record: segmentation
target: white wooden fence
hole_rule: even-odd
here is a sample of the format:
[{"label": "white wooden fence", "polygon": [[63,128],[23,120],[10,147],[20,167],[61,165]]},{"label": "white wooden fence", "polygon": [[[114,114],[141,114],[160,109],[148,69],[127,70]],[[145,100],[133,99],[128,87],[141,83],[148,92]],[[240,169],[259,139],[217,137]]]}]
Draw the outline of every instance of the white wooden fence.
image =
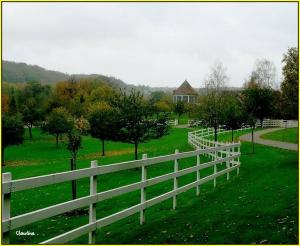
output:
[{"label": "white wooden fence", "polygon": [[[217,177],[226,174],[228,180],[230,171],[237,170],[237,175],[240,165],[239,159],[240,155],[240,143],[233,143],[227,144],[225,143],[219,146],[211,146],[204,149],[200,149],[202,145],[196,150],[179,153],[177,149],[174,154],[150,158],[144,153],[142,160],[130,161],[121,163],[99,166],[96,161],[91,161],[91,167],[72,171],[63,172],[40,176],[22,179],[12,180],[11,173],[6,173],[2,174],[2,191],[3,195],[2,212],[3,210],[2,224],[3,242],[8,244],[10,231],[20,227],[77,209],[89,206],[89,223],[44,241],[40,244],[62,244],[68,242],[85,234],[89,234],[89,244],[95,243],[95,236],[96,230],[117,221],[136,213],[140,213],[140,222],[142,225],[145,221],[145,209],[146,209],[167,199],[173,199],[173,209],[176,209],[176,197],[180,194],[196,187],[196,195],[199,195],[200,185],[212,180],[214,180],[214,188],[216,184]],[[10,216],[11,204],[11,193],[64,182],[85,178],[90,176],[90,195],[73,200],[65,202],[12,217]],[[96,206],[98,202],[140,189],[141,198],[140,203],[123,210],[100,219],[96,219]],[[141,181],[101,192],[97,192],[97,178],[104,174],[111,173],[134,168],[141,168]],[[174,161],[174,171],[163,175],[151,178],[147,178],[147,167],[168,161]],[[163,194],[147,200],[147,194],[146,187],[152,186],[167,180],[173,180],[174,184],[173,189]],[[181,176],[195,172],[195,180],[192,182],[183,186],[178,187],[178,180]],[[195,165],[184,169],[179,170],[180,160],[185,158],[196,157]],[[200,171],[210,167],[214,167],[214,173],[207,176],[200,176]],[[213,159],[206,162],[203,161],[203,155],[210,155]],[[192,143],[196,135],[192,138],[189,134],[189,141]],[[207,147],[210,144],[204,143]]]},{"label": "white wooden fence", "polygon": [[168,120],[167,124],[168,122],[168,125],[177,126],[178,124],[178,119],[173,119],[175,120]]},{"label": "white wooden fence", "polygon": [[[262,127],[265,128],[274,127],[287,128],[298,127],[298,121],[294,120],[290,120],[274,119],[264,119],[263,122]],[[255,127],[261,127],[261,123],[259,119],[256,123]]]}]

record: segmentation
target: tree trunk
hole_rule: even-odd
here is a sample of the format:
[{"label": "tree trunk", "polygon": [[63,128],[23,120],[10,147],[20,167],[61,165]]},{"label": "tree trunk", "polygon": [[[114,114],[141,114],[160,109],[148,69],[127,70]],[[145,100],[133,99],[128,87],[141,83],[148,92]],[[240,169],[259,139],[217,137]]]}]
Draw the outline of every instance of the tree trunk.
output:
[{"label": "tree trunk", "polygon": [[217,127],[214,127],[215,134],[214,132],[215,138],[214,138],[216,142],[217,140]]},{"label": "tree trunk", "polygon": [[254,155],[254,131],[252,126],[252,152]]},{"label": "tree trunk", "polygon": [[134,143],[135,147],[135,160],[139,159],[138,158],[138,143],[136,142]]},{"label": "tree trunk", "polygon": [[32,136],[32,124],[29,124],[28,127],[29,131],[29,135],[30,139],[34,138]]},{"label": "tree trunk", "polygon": [[233,141],[233,137],[234,129],[232,127],[232,143]]},{"label": "tree trunk", "polygon": [[104,139],[102,139],[102,156],[105,156],[105,146]]},{"label": "tree trunk", "polygon": [[58,148],[58,142],[59,134],[56,134],[56,148]]},{"label": "tree trunk", "polygon": [[[74,201],[77,197],[76,194],[77,194],[76,190],[77,190],[76,184],[76,180],[72,180],[72,198]],[[73,170],[71,171],[76,170],[76,166],[75,162],[73,158],[71,158],[70,160],[71,166],[71,170]]]},{"label": "tree trunk", "polygon": [[262,129],[263,127],[263,118],[260,119],[261,127]]}]

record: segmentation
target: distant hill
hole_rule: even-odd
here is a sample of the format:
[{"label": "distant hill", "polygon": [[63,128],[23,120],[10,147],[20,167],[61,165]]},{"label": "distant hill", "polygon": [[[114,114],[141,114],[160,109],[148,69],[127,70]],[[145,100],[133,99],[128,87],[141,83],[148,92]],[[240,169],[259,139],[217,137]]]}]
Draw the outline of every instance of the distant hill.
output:
[{"label": "distant hill", "polygon": [[68,79],[69,75],[67,74],[55,71],[47,70],[41,67],[34,65],[29,65],[25,63],[20,63],[8,61],[2,61],[2,81],[4,81],[16,83],[21,83],[31,81],[37,81],[43,83],[55,83],[55,82]]},{"label": "distant hill", "polygon": [[[35,81],[40,82],[46,84],[53,84],[59,81],[69,80],[72,76],[76,79],[98,79],[109,84],[113,87],[118,88],[123,88],[128,91],[133,88],[137,89],[144,93],[144,95],[148,95],[155,91],[163,91],[168,94],[171,94],[176,87],[152,87],[144,85],[140,85],[136,86],[128,84],[121,80],[114,77],[97,74],[69,74],[56,71],[48,70],[39,66],[35,65],[29,65],[22,62],[2,61],[2,81],[10,83],[22,83],[31,81]],[[194,88],[198,91],[199,95],[205,95],[205,88]],[[226,90],[238,91],[236,90],[241,90],[241,88],[231,87]]]},{"label": "distant hill", "polygon": [[133,88],[136,86],[126,84],[125,82],[119,79],[110,76],[106,76],[98,74],[69,74],[56,71],[48,70],[39,66],[35,65],[29,65],[25,63],[14,62],[8,61],[2,61],[2,80],[11,83],[22,83],[31,81],[35,81],[40,82],[46,84],[52,84],[61,81],[67,80],[73,77],[77,79],[87,78],[92,78],[101,80],[110,84],[114,87],[124,88],[129,89]]}]

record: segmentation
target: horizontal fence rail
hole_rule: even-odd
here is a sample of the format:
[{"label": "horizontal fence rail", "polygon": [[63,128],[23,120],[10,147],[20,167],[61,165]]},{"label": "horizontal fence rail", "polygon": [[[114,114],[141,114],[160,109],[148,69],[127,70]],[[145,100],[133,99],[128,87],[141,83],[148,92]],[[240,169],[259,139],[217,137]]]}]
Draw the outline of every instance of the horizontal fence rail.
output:
[{"label": "horizontal fence rail", "polygon": [[[199,189],[200,185],[213,180],[215,186],[217,177],[227,174],[227,179],[229,179],[229,173],[240,168],[240,164],[239,160],[240,154],[240,143],[223,143],[222,145],[214,146],[204,149],[197,148],[196,150],[178,153],[177,149],[174,154],[150,158],[147,158],[147,155],[143,155],[143,159],[139,160],[101,166],[98,166],[96,161],[92,161],[91,167],[72,171],[63,172],[23,179],[11,180],[11,173],[3,173],[2,186],[4,197],[2,205],[3,212],[2,225],[3,242],[9,240],[9,232],[20,227],[80,208],[89,207],[89,223],[42,242],[42,244],[56,244],[65,243],[89,233],[89,244],[95,243],[95,235],[97,228],[105,226],[136,213],[140,213],[140,222],[142,225],[145,221],[145,209],[157,204],[168,199],[173,199],[173,208],[176,209],[176,196],[186,191],[196,187],[197,191],[196,194],[199,195]],[[26,213],[10,217],[10,207],[11,193],[64,182],[85,178],[90,177],[90,195]],[[121,211],[100,219],[96,220],[96,203],[137,190],[141,190],[141,198],[140,203]],[[104,174],[132,169],[135,168],[141,168],[141,181],[119,187],[101,192],[97,192],[97,178]],[[174,180],[174,186],[172,190],[163,194],[147,200],[146,187],[152,186],[168,180]],[[151,178],[147,178],[147,168],[153,165],[163,163],[169,161],[174,161],[174,171],[169,173]],[[188,184],[178,187],[177,179],[191,173],[195,173],[195,180]],[[197,161],[193,166],[179,170],[180,160],[186,158],[197,157]],[[200,171],[210,167],[214,167],[214,173],[200,178]],[[209,156],[213,158],[208,161],[200,163],[201,156]],[[217,166],[225,163],[225,169],[217,171]]]},{"label": "horizontal fence rail", "polygon": [[260,120],[257,121],[255,127],[260,127],[265,128],[272,127],[289,128],[298,127],[298,121],[296,120],[291,120],[273,119],[264,119],[262,123],[261,122]]}]

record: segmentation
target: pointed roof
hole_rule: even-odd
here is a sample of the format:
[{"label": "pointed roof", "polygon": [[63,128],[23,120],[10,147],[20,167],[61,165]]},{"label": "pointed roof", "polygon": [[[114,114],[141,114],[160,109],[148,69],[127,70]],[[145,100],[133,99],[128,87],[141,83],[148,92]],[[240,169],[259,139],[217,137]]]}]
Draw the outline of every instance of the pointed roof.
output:
[{"label": "pointed roof", "polygon": [[173,91],[173,95],[198,95],[198,94],[192,87],[188,82],[189,81],[185,80],[178,89],[177,89]]}]

